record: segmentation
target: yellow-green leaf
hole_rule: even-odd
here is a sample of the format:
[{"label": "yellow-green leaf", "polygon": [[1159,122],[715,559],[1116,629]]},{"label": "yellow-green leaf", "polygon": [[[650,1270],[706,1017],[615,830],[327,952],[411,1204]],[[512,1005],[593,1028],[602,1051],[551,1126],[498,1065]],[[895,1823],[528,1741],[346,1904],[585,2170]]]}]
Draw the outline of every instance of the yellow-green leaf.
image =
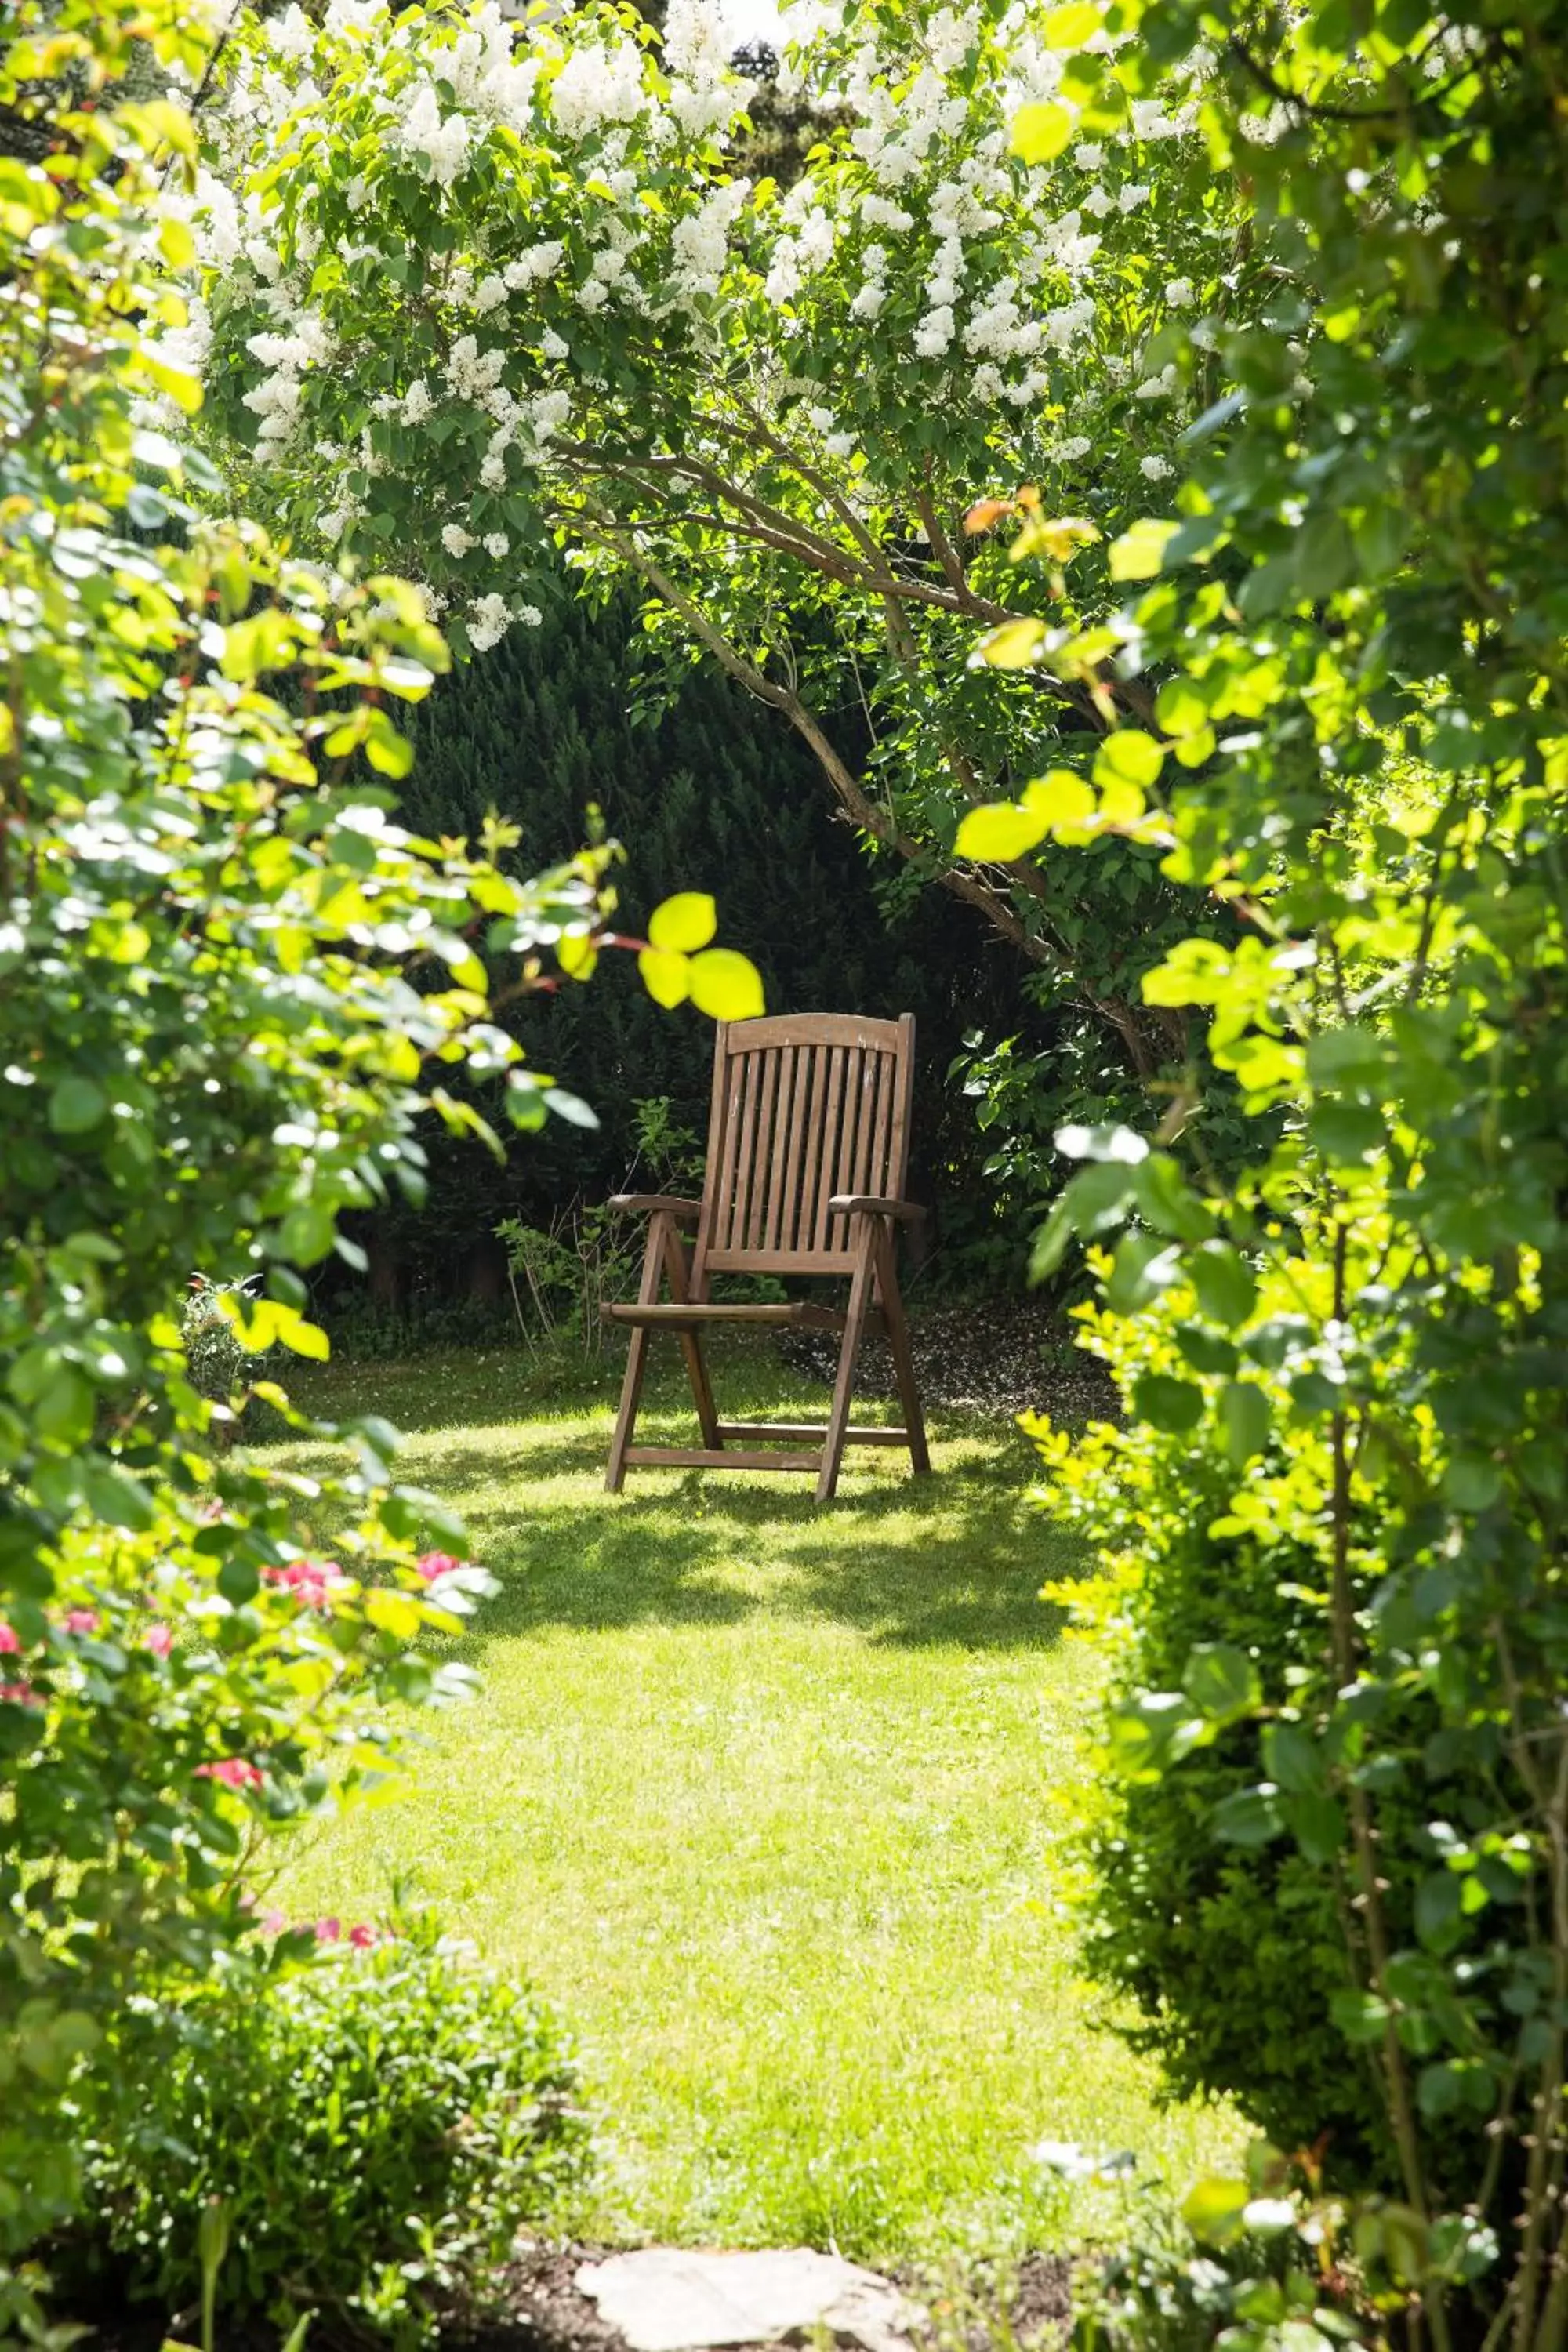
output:
[{"label": "yellow-green leaf", "polygon": [[682,892],[667,898],[654,910],[648,924],[647,937],[653,949],[668,953],[690,954],[707,947],[717,930],[717,912],[714,898],[706,893]]},{"label": "yellow-green leaf", "polygon": [[1101,742],[1096,753],[1093,770],[1094,782],[1103,789],[1114,784],[1131,785],[1142,792],[1158,780],[1164,761],[1164,748],[1141,729],[1119,729]]},{"label": "yellow-green leaf", "polygon": [[194,236],[185,222],[174,215],[165,215],[160,221],[158,232],[159,246],[166,260],[175,268],[185,268],[196,258],[196,249]]},{"label": "yellow-green leaf", "polygon": [[689,969],[686,956],[666,950],[648,948],[638,954],[638,968],[645,985],[655,1001],[668,1010],[686,1000],[690,989]]},{"label": "yellow-green leaf", "polygon": [[986,862],[1006,862],[1024,855],[1044,838],[1049,827],[1047,818],[1026,808],[1005,803],[986,804],[968,811],[960,825],[954,845],[957,856]]},{"label": "yellow-green leaf", "polygon": [[709,949],[692,958],[689,969],[690,1000],[698,1010],[713,1018],[729,1021],[757,1017],[766,1010],[761,977],[748,958],[732,950]]},{"label": "yellow-green leaf", "polygon": [[562,969],[571,979],[585,982],[591,977],[598,960],[598,951],[590,936],[584,933],[568,933],[560,940],[557,948],[557,958]]},{"label": "yellow-green leaf", "polygon": [[1055,100],[1028,104],[1021,108],[1014,120],[1010,140],[1011,151],[1027,164],[1047,163],[1063,152],[1075,132],[1075,117]]},{"label": "yellow-green leaf", "polygon": [[1004,624],[988,633],[976,646],[971,662],[1005,669],[1020,669],[1034,666],[1040,658],[1045,638],[1045,624],[1037,618],[1022,618]]},{"label": "yellow-green leaf", "polygon": [[1089,785],[1073,772],[1058,768],[1027,784],[1023,795],[1023,805],[1054,835],[1076,833],[1081,837],[1081,827],[1095,812],[1095,795]]},{"label": "yellow-green leaf", "polygon": [[200,409],[204,397],[202,384],[196,377],[172,365],[143,346],[138,355],[138,363],[159,387],[184,415],[193,415]]},{"label": "yellow-green leaf", "polygon": [[231,1293],[220,1297],[216,1302],[220,1312],[236,1326],[246,1349],[259,1354],[277,1343],[303,1357],[322,1361],[330,1360],[330,1341],[325,1332],[307,1320],[299,1310],[280,1301],[264,1297],[251,1302]]},{"label": "yellow-green leaf", "polygon": [[1102,21],[1101,10],[1090,0],[1067,0],[1067,4],[1052,9],[1045,17],[1044,38],[1048,48],[1062,50],[1080,47],[1099,30]]},{"label": "yellow-green leaf", "polygon": [[387,1588],[372,1587],[364,1595],[364,1613],[371,1625],[402,1642],[411,1641],[420,1630],[424,1613],[415,1599]]},{"label": "yellow-green leaf", "polygon": [[1161,569],[1165,545],[1180,526],[1173,520],[1145,518],[1135,522],[1127,532],[1111,543],[1110,553],[1110,578],[1118,583],[1155,577]]}]

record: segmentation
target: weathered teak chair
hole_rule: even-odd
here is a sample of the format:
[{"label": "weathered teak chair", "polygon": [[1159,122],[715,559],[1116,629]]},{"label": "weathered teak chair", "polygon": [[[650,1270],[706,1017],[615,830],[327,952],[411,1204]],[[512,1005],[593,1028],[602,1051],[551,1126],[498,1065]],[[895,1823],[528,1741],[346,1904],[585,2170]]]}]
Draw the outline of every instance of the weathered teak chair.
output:
[{"label": "weathered teak chair", "polygon": [[[817,1471],[816,1501],[833,1496],[845,1443],[907,1445],[917,1475],[930,1470],[929,1454],[895,1267],[895,1227],[923,1213],[901,1197],[909,1152],[914,1033],[912,1015],[895,1022],[808,1014],[718,1024],[707,1163],[701,1202],[635,1194],[616,1197],[612,1207],[650,1218],[638,1299],[604,1307],[605,1319],[631,1326],[628,1359],[605,1483],[618,1492],[629,1465]],[[725,1422],[719,1419],[700,1346],[703,1329],[721,1323],[800,1325],[843,1334],[832,1404],[826,1425]],[[694,1449],[632,1445],[650,1333],[673,1329],[682,1347],[703,1443]],[[850,1295],[843,1309],[802,1301],[731,1305],[710,1301],[710,1277],[720,1272],[847,1277]],[[905,1427],[852,1427],[849,1410],[858,1349],[868,1332],[886,1334],[894,1360]],[[690,1262],[679,1227],[696,1227]],[[763,1450],[755,1441],[789,1442],[795,1451]]]}]

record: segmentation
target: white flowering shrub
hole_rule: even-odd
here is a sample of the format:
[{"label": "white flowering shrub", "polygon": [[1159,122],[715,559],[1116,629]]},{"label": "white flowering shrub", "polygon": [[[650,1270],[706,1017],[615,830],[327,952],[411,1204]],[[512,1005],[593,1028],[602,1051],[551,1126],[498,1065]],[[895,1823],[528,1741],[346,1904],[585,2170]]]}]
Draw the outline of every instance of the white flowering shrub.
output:
[{"label": "white flowering shrub", "polygon": [[[215,412],[259,460],[259,487],[300,532],[413,570],[455,641],[482,652],[560,588],[559,557],[637,574],[670,626],[718,659],[805,736],[846,812],[873,839],[973,903],[1041,969],[1046,989],[1105,1018],[1136,1068],[1152,1071],[1165,1043],[1134,1000],[1168,916],[1152,852],[1112,839],[1057,874],[1027,856],[976,864],[952,855],[960,816],[1053,764],[1085,767],[1115,712],[1086,673],[1020,673],[1039,649],[1039,624],[1015,652],[1008,549],[984,537],[975,501],[1037,488],[1040,514],[1085,517],[1054,571],[1064,642],[1112,601],[1099,543],[1147,509],[1203,386],[1161,344],[1167,321],[1246,303],[1230,184],[1199,171],[1181,84],[1131,103],[1101,72],[1110,43],[1098,5],[879,0],[827,16],[785,59],[785,89],[822,109],[825,136],[788,195],[737,173],[750,86],[730,71],[721,21],[699,0],[672,0],[662,44],[630,11],[594,0],[564,20],[509,24],[493,5],[389,10],[381,0],[331,0],[319,29],[295,5],[238,47],[193,210],[206,286],[190,323]],[[850,756],[830,717],[851,660],[877,745],[868,773]],[[966,666],[979,624],[993,631],[990,671]]]}]

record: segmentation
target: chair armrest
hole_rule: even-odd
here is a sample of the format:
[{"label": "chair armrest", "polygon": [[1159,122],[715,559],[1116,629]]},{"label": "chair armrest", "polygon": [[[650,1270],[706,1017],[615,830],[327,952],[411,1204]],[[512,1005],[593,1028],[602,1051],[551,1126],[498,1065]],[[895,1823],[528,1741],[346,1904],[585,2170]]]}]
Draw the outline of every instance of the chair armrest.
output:
[{"label": "chair armrest", "polygon": [[861,1213],[887,1215],[909,1223],[922,1220],[928,1213],[922,1205],[888,1197],[854,1194],[832,1196],[828,1204],[830,1213],[840,1214]]},{"label": "chair armrest", "polygon": [[700,1214],[701,1202],[668,1196],[641,1194],[612,1196],[607,1204],[615,1213],[631,1214],[647,1214],[668,1213],[681,1220],[695,1221]]}]

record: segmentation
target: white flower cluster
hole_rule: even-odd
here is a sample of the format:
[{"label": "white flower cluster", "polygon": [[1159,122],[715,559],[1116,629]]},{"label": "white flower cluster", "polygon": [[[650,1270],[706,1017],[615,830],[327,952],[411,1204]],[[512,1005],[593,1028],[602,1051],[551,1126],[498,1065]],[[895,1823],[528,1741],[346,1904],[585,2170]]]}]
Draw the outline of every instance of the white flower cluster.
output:
[{"label": "white flower cluster", "polygon": [[647,104],[641,51],[632,39],[623,38],[601,45],[588,44],[572,48],[549,89],[550,105],[556,127],[569,139],[581,142],[609,124],[635,122]]},{"label": "white flower cluster", "polygon": [[265,462],[275,458],[292,438],[298,422],[306,370],[326,365],[335,354],[336,340],[319,312],[304,309],[296,314],[288,333],[263,331],[247,337],[245,349],[269,373],[243,394],[243,404],[259,419],[256,454]]},{"label": "white flower cluster", "polygon": [[[1122,324],[1121,285],[1163,288],[1168,311],[1195,304],[1187,244],[1167,243],[1148,148],[1185,132],[1193,109],[1137,100],[1127,132],[1074,141],[1055,165],[1028,167],[1010,152],[1016,105],[1061,94],[1064,58],[1046,37],[1050,0],[892,0],[837,25],[833,0],[789,67],[808,103],[823,108],[837,161],[805,172],[782,201],[723,173],[723,141],[749,89],[731,71],[720,0],[670,0],[661,50],[652,55],[595,0],[563,16],[535,7],[513,24],[495,0],[442,22],[393,10],[386,0],[331,0],[321,34],[296,3],[253,39],[224,107],[223,136],[251,173],[199,181],[192,209],[203,266],[223,278],[231,352],[241,344],[262,453],[321,447],[331,433],[331,370],[366,332],[353,293],[314,294],[311,264],[327,236],[345,260],[374,264],[410,249],[410,167],[452,227],[405,344],[396,295],[363,268],[382,341],[373,415],[414,430],[441,419],[430,458],[440,556],[464,566],[468,635],[482,646],[521,616],[481,574],[511,554],[494,500],[526,488],[575,424],[579,449],[626,429],[658,435],[666,378],[687,451],[711,355],[763,414],[793,383],[816,451],[845,466],[843,494],[860,513],[877,499],[878,372],[897,370],[898,403],[924,398],[945,425],[983,432],[1025,462],[1077,463],[1106,446],[1092,409],[1100,394],[1171,402],[1182,392],[1173,365],[1137,381],[1142,336]],[[323,533],[341,536],[364,511],[348,479],[390,467],[384,436],[356,428],[321,500]],[[634,394],[597,354],[619,339],[635,375],[657,331],[658,358]],[[1130,451],[1146,481],[1167,478],[1167,459]],[[525,142],[522,166],[491,131],[500,125]]]},{"label": "white flower cluster", "polygon": [[528,604],[512,604],[505,595],[494,591],[470,602],[464,614],[465,625],[474,650],[482,654],[497,646],[513,623],[527,626],[539,626],[542,616],[538,607]]},{"label": "white flower cluster", "polygon": [[430,81],[417,85],[396,129],[388,133],[387,144],[409,159],[423,163],[437,185],[449,188],[468,162],[471,135],[469,119],[459,110],[443,117],[438,94]]},{"label": "white flower cluster", "polygon": [[750,194],[752,183],[742,178],[721,184],[708,193],[694,211],[683,215],[676,223],[671,237],[672,273],[683,301],[719,296],[728,260],[730,234]]},{"label": "white flower cluster", "polygon": [[772,264],[763,287],[766,300],[776,308],[795,299],[805,280],[833,262],[837,240],[836,226],[808,177],[801,179],[778,209],[784,226],[773,248]]},{"label": "white flower cluster", "polygon": [[732,43],[721,12],[702,0],[671,0],[665,17],[663,63],[672,80],[668,103],[671,115],[688,138],[697,140],[727,126],[749,88],[730,72],[729,60]]}]

